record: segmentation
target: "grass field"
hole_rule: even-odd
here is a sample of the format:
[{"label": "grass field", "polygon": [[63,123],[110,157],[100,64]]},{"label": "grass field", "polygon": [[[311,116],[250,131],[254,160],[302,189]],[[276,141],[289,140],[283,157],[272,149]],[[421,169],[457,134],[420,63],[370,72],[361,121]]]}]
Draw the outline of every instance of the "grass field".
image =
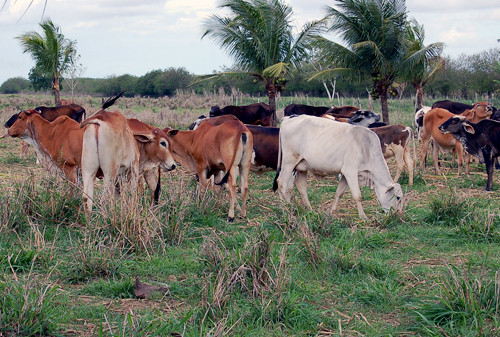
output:
[{"label": "grass field", "polygon": [[[404,215],[383,213],[372,190],[363,189],[363,205],[370,220],[361,221],[348,191],[341,200],[339,211],[333,216],[326,216],[336,190],[337,178],[310,178],[308,191],[314,212],[307,211],[296,196],[293,204],[285,205],[271,189],[274,173],[250,176],[250,194],[247,219],[227,223],[228,198],[226,191],[209,191],[200,197],[193,175],[180,168],[163,175],[160,206],[150,208],[149,193],[144,192],[139,205],[130,205],[123,196],[113,208],[97,207],[89,224],[84,221],[82,201],[79,188],[49,176],[35,161],[33,149],[22,155],[20,139],[0,139],[0,269],[0,336],[448,336],[500,336],[500,183],[496,174],[492,192],[485,192],[486,176],[484,165],[472,163],[470,176],[459,177],[450,157],[445,157],[442,175],[436,176],[430,168],[424,172],[417,170],[414,187],[407,186],[408,177],[404,172],[400,181],[406,198]],[[235,98],[224,94],[198,96],[180,92],[176,97],[159,99],[121,98],[114,107],[126,115],[160,127],[184,128],[215,104],[222,106],[235,102]],[[52,97],[4,95],[0,97],[1,124],[21,109],[52,103]],[[413,108],[412,101],[390,101],[391,122],[411,125]],[[168,288],[138,300],[133,292],[136,278],[145,283]],[[325,100],[297,96],[278,101],[280,114],[289,100],[297,103],[330,104]],[[98,98],[80,97],[75,100],[92,113],[102,104]],[[250,104],[250,97],[238,97],[238,104]],[[354,99],[345,99],[344,104],[358,104]],[[394,175],[394,163],[389,164]]]}]

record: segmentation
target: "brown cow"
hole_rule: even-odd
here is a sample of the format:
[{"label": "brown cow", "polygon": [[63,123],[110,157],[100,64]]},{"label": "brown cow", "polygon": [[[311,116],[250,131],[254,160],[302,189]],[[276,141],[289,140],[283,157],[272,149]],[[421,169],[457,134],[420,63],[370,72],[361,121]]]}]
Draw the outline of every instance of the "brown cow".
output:
[{"label": "brown cow", "polygon": [[[440,170],[438,164],[438,157],[439,149],[454,149],[458,157],[458,173],[461,174],[462,170],[464,153],[462,144],[450,134],[444,134],[439,131],[439,126],[455,115],[447,110],[439,108],[433,108],[424,115],[422,141],[420,156],[420,166],[423,171],[425,164],[425,160],[428,146],[431,140],[439,146],[435,146],[432,152],[434,166],[436,174],[440,174]],[[487,118],[492,114],[492,107],[484,102],[477,102],[471,110],[466,110],[460,115],[465,117],[468,122],[476,123]],[[467,175],[469,172],[469,156],[467,153],[466,170]]]},{"label": "brown cow", "polygon": [[230,195],[230,205],[228,215],[229,221],[234,220],[234,209],[236,198],[236,179],[239,170],[240,178],[240,186],[242,198],[241,217],[246,217],[246,201],[248,193],[248,179],[252,154],[253,142],[252,134],[240,120],[230,120],[218,125],[213,125],[209,123],[201,123],[197,130],[189,131],[169,130],[167,134],[174,157],[184,168],[192,172],[196,172],[202,189],[207,188],[208,180],[212,175],[217,178],[220,172],[224,174],[223,178],[214,183],[221,185],[227,182]]}]

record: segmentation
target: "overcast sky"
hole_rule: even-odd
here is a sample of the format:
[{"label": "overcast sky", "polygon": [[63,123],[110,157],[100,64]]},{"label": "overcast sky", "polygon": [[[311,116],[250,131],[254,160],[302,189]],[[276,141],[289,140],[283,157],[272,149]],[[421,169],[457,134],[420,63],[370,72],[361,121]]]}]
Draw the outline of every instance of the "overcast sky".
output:
[{"label": "overcast sky", "polygon": [[[217,8],[220,0],[48,0],[44,16],[60,26],[65,37],[76,41],[82,64],[86,67],[84,77],[102,78],[114,75],[128,74],[141,76],[152,70],[173,67],[183,67],[195,74],[205,74],[220,70],[225,66],[230,66],[234,63],[210,38],[201,39],[203,20],[212,13],[221,11]],[[426,35],[425,43],[445,42],[445,54],[454,57],[460,54],[473,54],[500,46],[500,1],[496,0],[407,0],[408,16],[416,18],[425,27]],[[19,42],[15,37],[29,31],[41,31],[39,25],[46,0],[34,0],[26,15],[22,16],[31,0],[8,0],[5,6],[0,12],[0,84],[9,78],[20,76],[26,78],[34,63],[29,54],[23,54]],[[305,22],[323,17],[326,5],[333,6],[336,1],[318,0],[286,0],[293,8],[296,27],[302,26]]]}]

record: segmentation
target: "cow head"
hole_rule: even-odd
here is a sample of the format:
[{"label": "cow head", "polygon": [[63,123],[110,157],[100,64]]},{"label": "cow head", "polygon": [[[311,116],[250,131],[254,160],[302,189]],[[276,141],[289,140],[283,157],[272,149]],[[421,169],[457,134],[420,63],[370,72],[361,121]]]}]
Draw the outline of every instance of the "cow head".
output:
[{"label": "cow head", "polygon": [[210,118],[214,117],[219,116],[222,114],[222,111],[218,105],[214,105],[216,106],[212,106],[210,112],[209,111],[209,116]]},{"label": "cow head", "polygon": [[133,132],[135,138],[140,148],[141,156],[143,151],[150,165],[158,165],[165,171],[169,171],[175,169],[176,165],[172,155],[169,142],[168,142],[166,133],[156,127],[154,130],[147,132]]},{"label": "cow head", "polygon": [[380,115],[371,111],[367,110],[360,110],[356,111],[353,117],[351,117],[348,121],[349,123],[354,125],[367,127],[370,124],[378,122],[380,119]]},{"label": "cow head", "polygon": [[445,122],[439,126],[439,130],[444,134],[450,133],[453,134],[459,134],[463,132],[461,131],[464,131],[468,133],[473,134],[475,133],[475,129],[468,123],[465,116],[454,116],[449,119]]},{"label": "cow head", "polygon": [[[18,137],[22,139],[29,137],[29,123],[31,119],[32,119],[34,115],[39,115],[38,111],[33,109],[29,109],[31,110],[26,110],[22,111],[16,115],[14,121],[8,130],[8,136],[14,137]],[[12,119],[14,117],[14,116],[10,118]]]},{"label": "cow head", "polygon": [[4,127],[9,128],[11,127],[18,118],[18,117],[21,112],[20,112],[18,113],[17,113],[11,116],[8,120],[4,125]]},{"label": "cow head", "polygon": [[483,119],[490,117],[493,112],[493,107],[489,104],[486,102],[478,102],[473,105],[472,109],[468,110],[466,110],[463,114],[463,116],[465,116],[467,120],[471,121],[474,123],[476,123]]},{"label": "cow head", "polygon": [[401,187],[398,183],[393,183],[389,185],[386,191],[381,193],[381,195],[378,195],[379,199],[384,211],[388,212],[392,209],[399,212],[403,210],[404,203],[403,202],[403,193]]}]

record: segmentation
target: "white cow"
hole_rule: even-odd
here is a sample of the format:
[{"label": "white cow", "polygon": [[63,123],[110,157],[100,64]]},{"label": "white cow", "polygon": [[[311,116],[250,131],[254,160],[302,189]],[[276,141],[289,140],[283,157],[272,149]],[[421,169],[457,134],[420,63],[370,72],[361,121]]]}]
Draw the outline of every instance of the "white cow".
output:
[{"label": "white cow", "polygon": [[283,117],[280,133],[280,148],[277,171],[273,189],[278,189],[281,196],[286,202],[290,201],[295,175],[295,184],[305,205],[311,209],[306,190],[307,174],[309,170],[316,175],[336,175],[341,173],[342,177],[337,188],[334,202],[328,213],[336,210],[339,199],[348,186],[357,205],[359,216],[363,219],[367,218],[362,207],[360,186],[368,186],[374,188],[378,199],[384,210],[388,211],[392,208],[401,211],[403,206],[403,193],[399,184],[393,182],[381,149],[379,139],[375,133],[367,128],[355,126],[345,123],[340,123],[324,118],[303,115],[295,117]]},{"label": "white cow", "polygon": [[414,117],[414,121],[416,126],[417,133],[417,139],[420,140],[422,139],[423,122],[423,118],[426,113],[431,110],[431,107],[427,106],[422,106],[421,108],[417,110]]}]

